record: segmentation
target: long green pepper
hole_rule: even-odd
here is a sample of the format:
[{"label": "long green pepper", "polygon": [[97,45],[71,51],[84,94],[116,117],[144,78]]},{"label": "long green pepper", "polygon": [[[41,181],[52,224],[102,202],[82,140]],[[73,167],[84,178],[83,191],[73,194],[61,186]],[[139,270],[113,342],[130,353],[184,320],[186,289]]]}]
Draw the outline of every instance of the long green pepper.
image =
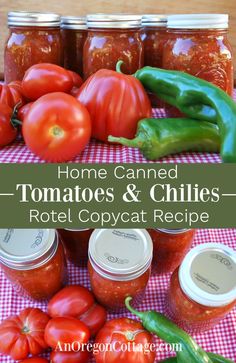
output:
[{"label": "long green pepper", "polygon": [[187,116],[193,119],[212,122],[218,124],[221,138],[221,157],[224,162],[236,163],[236,104],[231,97],[227,95],[224,91],[208,82],[183,72],[165,70],[157,68],[145,67],[136,72],[135,76],[143,85],[146,89],[156,94],[162,100],[176,107]]},{"label": "long green pepper", "polygon": [[185,151],[218,152],[220,149],[220,141],[219,130],[217,125],[204,121],[200,122],[196,120],[184,118],[168,119],[144,119],[139,121],[136,136],[133,140],[109,136],[108,139],[111,142],[116,142],[131,147],[138,147],[147,160],[156,160],[167,155],[178,153]]}]

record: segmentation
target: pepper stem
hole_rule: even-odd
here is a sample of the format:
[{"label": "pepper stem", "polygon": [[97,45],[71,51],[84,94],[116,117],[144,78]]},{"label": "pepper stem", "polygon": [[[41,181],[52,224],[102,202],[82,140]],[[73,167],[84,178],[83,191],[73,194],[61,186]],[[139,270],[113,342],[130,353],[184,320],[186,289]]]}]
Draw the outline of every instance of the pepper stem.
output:
[{"label": "pepper stem", "polygon": [[121,137],[114,137],[110,135],[108,137],[108,141],[118,143],[123,145],[126,146],[137,148],[142,148],[143,144],[143,141],[138,137],[135,138],[131,140],[132,139],[129,139]]},{"label": "pepper stem", "polygon": [[119,60],[116,65],[116,72],[123,74],[123,72],[121,70],[121,66],[125,63],[121,60]]},{"label": "pepper stem", "polygon": [[125,304],[128,310],[132,313],[137,316],[142,320],[143,314],[142,312],[138,312],[138,311],[131,307],[130,302],[132,301],[132,297],[127,297],[125,300]]}]

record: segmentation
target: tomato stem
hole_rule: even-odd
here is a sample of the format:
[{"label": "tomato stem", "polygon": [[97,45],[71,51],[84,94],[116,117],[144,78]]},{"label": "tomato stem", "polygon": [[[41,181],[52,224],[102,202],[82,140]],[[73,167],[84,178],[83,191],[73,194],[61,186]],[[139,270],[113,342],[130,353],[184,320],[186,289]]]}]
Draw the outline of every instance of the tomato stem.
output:
[{"label": "tomato stem", "polygon": [[116,72],[123,74],[123,72],[121,70],[121,66],[125,63],[121,60],[119,60],[116,65]]}]

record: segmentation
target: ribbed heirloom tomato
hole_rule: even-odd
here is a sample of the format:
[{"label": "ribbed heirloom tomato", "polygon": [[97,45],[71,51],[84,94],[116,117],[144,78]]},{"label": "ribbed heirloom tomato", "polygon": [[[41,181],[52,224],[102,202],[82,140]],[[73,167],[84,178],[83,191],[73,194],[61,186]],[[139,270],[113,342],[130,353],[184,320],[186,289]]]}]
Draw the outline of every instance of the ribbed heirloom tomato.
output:
[{"label": "ribbed heirloom tomato", "polygon": [[[152,346],[153,340],[151,334],[145,330],[139,322],[128,318],[119,318],[107,322],[97,335],[95,343],[94,352],[96,363],[153,363],[155,360],[155,351]],[[108,344],[110,348],[105,350],[101,348],[106,344]]]},{"label": "ribbed heirloom tomato", "polygon": [[17,316],[13,316],[3,321],[0,325],[0,352],[7,355],[10,355],[12,359],[19,360],[27,358],[29,354],[37,355],[44,351],[48,346],[44,339],[44,330],[49,320],[49,316],[38,308],[26,308]]},{"label": "ribbed heirloom tomato", "polygon": [[91,130],[91,122],[89,114],[85,107],[72,96],[61,92],[55,92],[43,96],[34,102],[25,116],[22,129],[25,142],[29,149],[42,159],[52,162],[62,162],[67,161],[73,158],[83,150],[90,140]]},{"label": "ribbed heirloom tomato", "polygon": [[39,357],[31,357],[33,358],[29,358],[22,361],[19,363],[49,363],[49,361],[47,359]]},{"label": "ribbed heirloom tomato", "polygon": [[9,107],[14,108],[17,104],[21,106],[25,103],[22,90],[22,85],[20,81],[15,81],[8,84],[1,84],[0,82],[0,104],[7,104]]},{"label": "ribbed heirloom tomato", "polygon": [[6,104],[0,104],[0,148],[14,141],[17,135],[17,129],[12,125],[11,121],[12,113],[12,109]]},{"label": "ribbed heirloom tomato", "polygon": [[148,97],[142,85],[135,77],[110,70],[101,69],[87,79],[85,83],[81,87],[76,97],[88,110],[90,114],[92,123],[92,136],[101,141],[107,142],[109,135],[128,138],[130,139],[134,137],[137,129],[137,124],[140,119],[151,117],[152,112],[151,105]]},{"label": "ribbed heirloom tomato", "polygon": [[85,351],[73,352],[57,352],[55,351],[51,353],[50,358],[50,363],[87,363],[89,360],[89,355],[90,355],[88,351],[84,350]]}]

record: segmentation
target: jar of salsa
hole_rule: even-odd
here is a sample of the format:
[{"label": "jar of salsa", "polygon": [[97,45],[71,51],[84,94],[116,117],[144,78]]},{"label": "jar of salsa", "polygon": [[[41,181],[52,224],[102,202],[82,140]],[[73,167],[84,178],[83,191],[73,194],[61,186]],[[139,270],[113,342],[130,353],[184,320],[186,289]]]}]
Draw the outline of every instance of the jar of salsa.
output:
[{"label": "jar of salsa", "polygon": [[167,301],[167,312],[170,318],[190,333],[198,333],[210,329],[220,322],[233,308],[236,304],[236,251],[222,244],[212,243],[205,243],[194,248],[187,254],[179,269],[176,269],[171,278]]},{"label": "jar of salsa", "polygon": [[38,300],[46,300],[52,297],[55,293],[61,289],[66,282],[67,278],[67,271],[63,247],[59,240],[58,235],[55,230],[43,229],[0,229],[0,262],[1,268],[13,286],[17,294],[27,298]]},{"label": "jar of salsa", "polygon": [[84,76],[87,78],[100,69],[106,69],[115,70],[117,62],[121,59],[124,63],[122,66],[122,71],[128,74],[132,74],[144,65],[144,57],[143,46],[141,38],[141,16],[133,15],[111,14],[113,15],[99,14],[87,15],[88,37],[84,44],[83,61]]},{"label": "jar of salsa", "polygon": [[22,80],[27,69],[33,65],[39,63],[53,63],[58,65],[62,65],[62,52],[60,30],[60,16],[56,14],[46,13],[13,12],[12,12],[11,11],[8,15],[9,36],[6,42],[4,57],[4,75],[6,83],[17,80]]},{"label": "jar of salsa", "polygon": [[75,72],[79,73],[82,78],[83,76],[83,48],[85,41],[87,37],[87,26],[85,17],[63,16],[61,19],[61,28],[62,42],[64,54],[64,67]]},{"label": "jar of salsa", "polygon": [[125,307],[124,301],[127,296],[133,297],[135,305],[138,305],[144,297],[146,288],[150,277],[152,254],[152,241],[147,231],[140,229],[99,229],[94,231],[90,238],[89,247],[89,261],[88,266],[90,279],[92,290],[99,303],[111,311],[122,311]]},{"label": "jar of salsa", "polygon": [[63,244],[65,248],[66,254],[68,260],[76,265],[83,267],[83,266],[87,266],[88,258],[88,250],[89,240],[91,235],[93,231],[93,229],[60,229],[58,231],[62,239]]},{"label": "jar of salsa", "polygon": [[[163,59],[163,68],[173,70],[182,71],[203,79],[212,83],[219,87],[232,96],[233,92],[233,83],[234,79],[233,74],[232,50],[227,36],[228,32],[228,15],[220,14],[189,14],[185,15],[174,15],[168,17],[168,40],[164,46]],[[171,116],[179,116],[179,112],[171,107],[167,107],[168,114]]]},{"label": "jar of salsa", "polygon": [[153,245],[153,254],[152,269],[152,273],[157,274],[173,272],[181,263],[191,246],[195,235],[195,230],[191,229],[149,229],[148,231],[152,239]]}]

